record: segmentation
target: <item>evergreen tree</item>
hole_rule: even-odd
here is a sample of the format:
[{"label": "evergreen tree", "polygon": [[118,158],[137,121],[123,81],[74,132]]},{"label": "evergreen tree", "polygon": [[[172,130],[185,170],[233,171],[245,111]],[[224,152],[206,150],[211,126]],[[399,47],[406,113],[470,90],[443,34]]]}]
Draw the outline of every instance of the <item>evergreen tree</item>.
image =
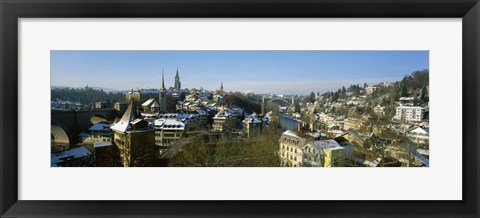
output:
[{"label": "evergreen tree", "polygon": [[427,86],[424,86],[421,91],[421,94],[420,99],[422,104],[427,104],[429,100],[428,94],[428,90]]},{"label": "evergreen tree", "polygon": [[311,92],[309,97],[309,101],[313,103],[314,101],[315,103],[315,93],[313,92]]},{"label": "evergreen tree", "polygon": [[395,106],[395,102],[400,98],[398,96],[399,92],[397,91],[399,87],[398,83],[395,83],[391,89],[390,92],[390,106]]},{"label": "evergreen tree", "polygon": [[297,100],[295,103],[294,110],[294,112],[300,113],[301,109],[300,111],[300,106]]},{"label": "evergreen tree", "polygon": [[407,97],[409,96],[406,84],[402,83],[401,91],[400,92],[400,96],[403,97]]},{"label": "evergreen tree", "polygon": [[337,101],[339,98],[339,92],[336,92],[333,94],[332,101]]}]

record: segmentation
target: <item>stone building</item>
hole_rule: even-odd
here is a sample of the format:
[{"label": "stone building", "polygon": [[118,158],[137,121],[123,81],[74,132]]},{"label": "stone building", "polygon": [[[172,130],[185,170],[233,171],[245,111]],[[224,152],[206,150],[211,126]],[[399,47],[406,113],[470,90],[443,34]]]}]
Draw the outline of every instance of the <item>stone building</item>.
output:
[{"label": "stone building", "polygon": [[224,97],[222,95],[216,94],[213,96],[214,103],[215,102],[219,104],[224,104],[225,102]]},{"label": "stone building", "polygon": [[147,121],[137,116],[137,111],[134,103],[130,103],[130,104],[126,111],[120,120],[111,127],[114,133],[114,143],[118,148],[124,167],[139,166],[144,166],[150,161],[155,149],[155,129],[149,126]]},{"label": "stone building", "polygon": [[143,112],[146,113],[154,114],[159,112],[160,108],[160,107],[159,103],[154,99],[156,98],[150,98],[149,100],[145,101],[142,105]]},{"label": "stone building", "polygon": [[164,116],[154,121],[155,129],[155,144],[159,146],[170,146],[176,142],[183,136],[185,129],[186,125],[179,118],[175,117],[170,117]]},{"label": "stone building", "polygon": [[281,166],[292,167],[301,167],[302,165],[303,152],[303,148],[307,143],[308,136],[296,131],[286,130],[281,136],[280,140],[279,153],[281,161]]},{"label": "stone building", "polygon": [[101,100],[103,101],[99,101],[95,102],[95,109],[104,109],[109,108],[109,103],[107,101]]},{"label": "stone building", "polygon": [[377,105],[377,106],[373,108],[374,113],[378,116],[384,116],[385,114],[384,107],[383,107],[379,105]]},{"label": "stone building", "polygon": [[129,105],[125,102],[117,102],[115,103],[114,104],[114,109],[115,109],[120,113],[118,114],[123,114],[126,110],[128,106]]},{"label": "stone building", "polygon": [[98,167],[111,167],[122,166],[122,163],[120,159],[120,155],[117,147],[111,142],[98,142],[94,144],[94,148],[95,166]]},{"label": "stone building", "polygon": [[336,141],[332,139],[326,140],[319,140],[312,142],[308,143],[304,146],[303,151],[304,155],[302,159],[302,166],[321,167],[345,167],[345,161],[346,155],[345,148],[339,145]]},{"label": "stone building", "polygon": [[427,128],[416,127],[411,130],[406,134],[409,139],[418,144],[423,144],[428,143],[429,139],[429,129]]},{"label": "stone building", "polygon": [[238,123],[237,117],[230,113],[225,109],[223,109],[217,113],[213,118],[213,124],[212,126],[213,130],[222,132],[223,131],[232,130],[236,128],[237,126],[237,121]]},{"label": "stone building", "polygon": [[261,134],[266,129],[268,124],[269,124],[268,119],[269,118],[263,117],[257,117],[255,113],[251,114],[253,115],[248,116],[242,121],[244,130],[244,136],[248,138],[256,137],[257,136]]},{"label": "stone building", "polygon": [[105,122],[100,122],[95,124],[88,129],[90,133],[91,139],[91,143],[93,144],[97,142],[108,142],[112,141],[112,137],[113,135],[111,130],[110,129],[110,124]]},{"label": "stone building", "polygon": [[67,150],[63,150],[65,151],[51,153],[51,167],[69,167],[88,166],[88,158],[91,157],[91,152],[83,146],[79,147],[78,147]]},{"label": "stone building", "polygon": [[360,121],[359,120],[355,118],[349,117],[344,120],[344,125],[343,129],[348,131],[348,130],[352,129],[354,130],[358,130],[360,125]]},{"label": "stone building", "polygon": [[155,98],[157,101],[159,96],[159,91],[155,89],[140,89],[136,91],[132,90],[129,92],[125,93],[125,101],[128,103],[134,102],[137,105],[139,105],[144,102],[151,98]]}]

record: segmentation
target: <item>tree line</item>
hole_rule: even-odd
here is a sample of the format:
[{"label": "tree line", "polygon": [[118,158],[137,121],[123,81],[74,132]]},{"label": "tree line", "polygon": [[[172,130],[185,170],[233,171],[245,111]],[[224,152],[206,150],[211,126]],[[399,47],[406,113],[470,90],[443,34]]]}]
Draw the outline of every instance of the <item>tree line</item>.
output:
[{"label": "tree line", "polygon": [[75,102],[79,102],[86,105],[91,104],[92,106],[94,102],[103,100],[111,102],[119,102],[123,100],[124,96],[121,92],[106,92],[102,89],[98,90],[87,86],[83,88],[59,88],[51,89],[51,99],[54,100],[58,99],[62,100]]}]

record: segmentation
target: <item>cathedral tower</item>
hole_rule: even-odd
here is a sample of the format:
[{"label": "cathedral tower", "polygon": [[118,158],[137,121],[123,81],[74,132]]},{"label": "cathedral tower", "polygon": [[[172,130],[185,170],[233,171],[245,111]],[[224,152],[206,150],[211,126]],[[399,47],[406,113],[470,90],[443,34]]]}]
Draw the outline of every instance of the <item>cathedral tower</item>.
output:
[{"label": "cathedral tower", "polygon": [[181,84],[178,71],[178,67],[177,69],[175,79],[174,88],[177,92],[178,91],[181,89]]}]

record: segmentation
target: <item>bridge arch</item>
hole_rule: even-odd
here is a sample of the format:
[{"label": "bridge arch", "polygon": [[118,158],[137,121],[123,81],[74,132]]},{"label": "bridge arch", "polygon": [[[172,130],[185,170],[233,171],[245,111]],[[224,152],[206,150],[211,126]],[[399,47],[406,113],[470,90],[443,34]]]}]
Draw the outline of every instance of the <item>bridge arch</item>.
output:
[{"label": "bridge arch", "polygon": [[107,120],[106,116],[105,116],[102,114],[94,114],[90,119],[90,123],[95,124],[99,123],[100,122],[107,122]]},{"label": "bridge arch", "polygon": [[51,125],[51,144],[52,152],[61,151],[69,149],[69,148],[71,141],[68,134],[68,130],[67,130],[63,127],[62,126],[52,122]]},{"label": "bridge arch", "polygon": [[270,103],[275,103],[280,105],[283,106],[289,105],[289,102],[286,100],[282,98],[274,98],[272,99],[271,99],[267,102]]},{"label": "bridge arch", "polygon": [[64,129],[60,126],[55,124],[51,124],[51,135],[52,143],[59,144],[70,144],[70,141],[68,135]]}]

